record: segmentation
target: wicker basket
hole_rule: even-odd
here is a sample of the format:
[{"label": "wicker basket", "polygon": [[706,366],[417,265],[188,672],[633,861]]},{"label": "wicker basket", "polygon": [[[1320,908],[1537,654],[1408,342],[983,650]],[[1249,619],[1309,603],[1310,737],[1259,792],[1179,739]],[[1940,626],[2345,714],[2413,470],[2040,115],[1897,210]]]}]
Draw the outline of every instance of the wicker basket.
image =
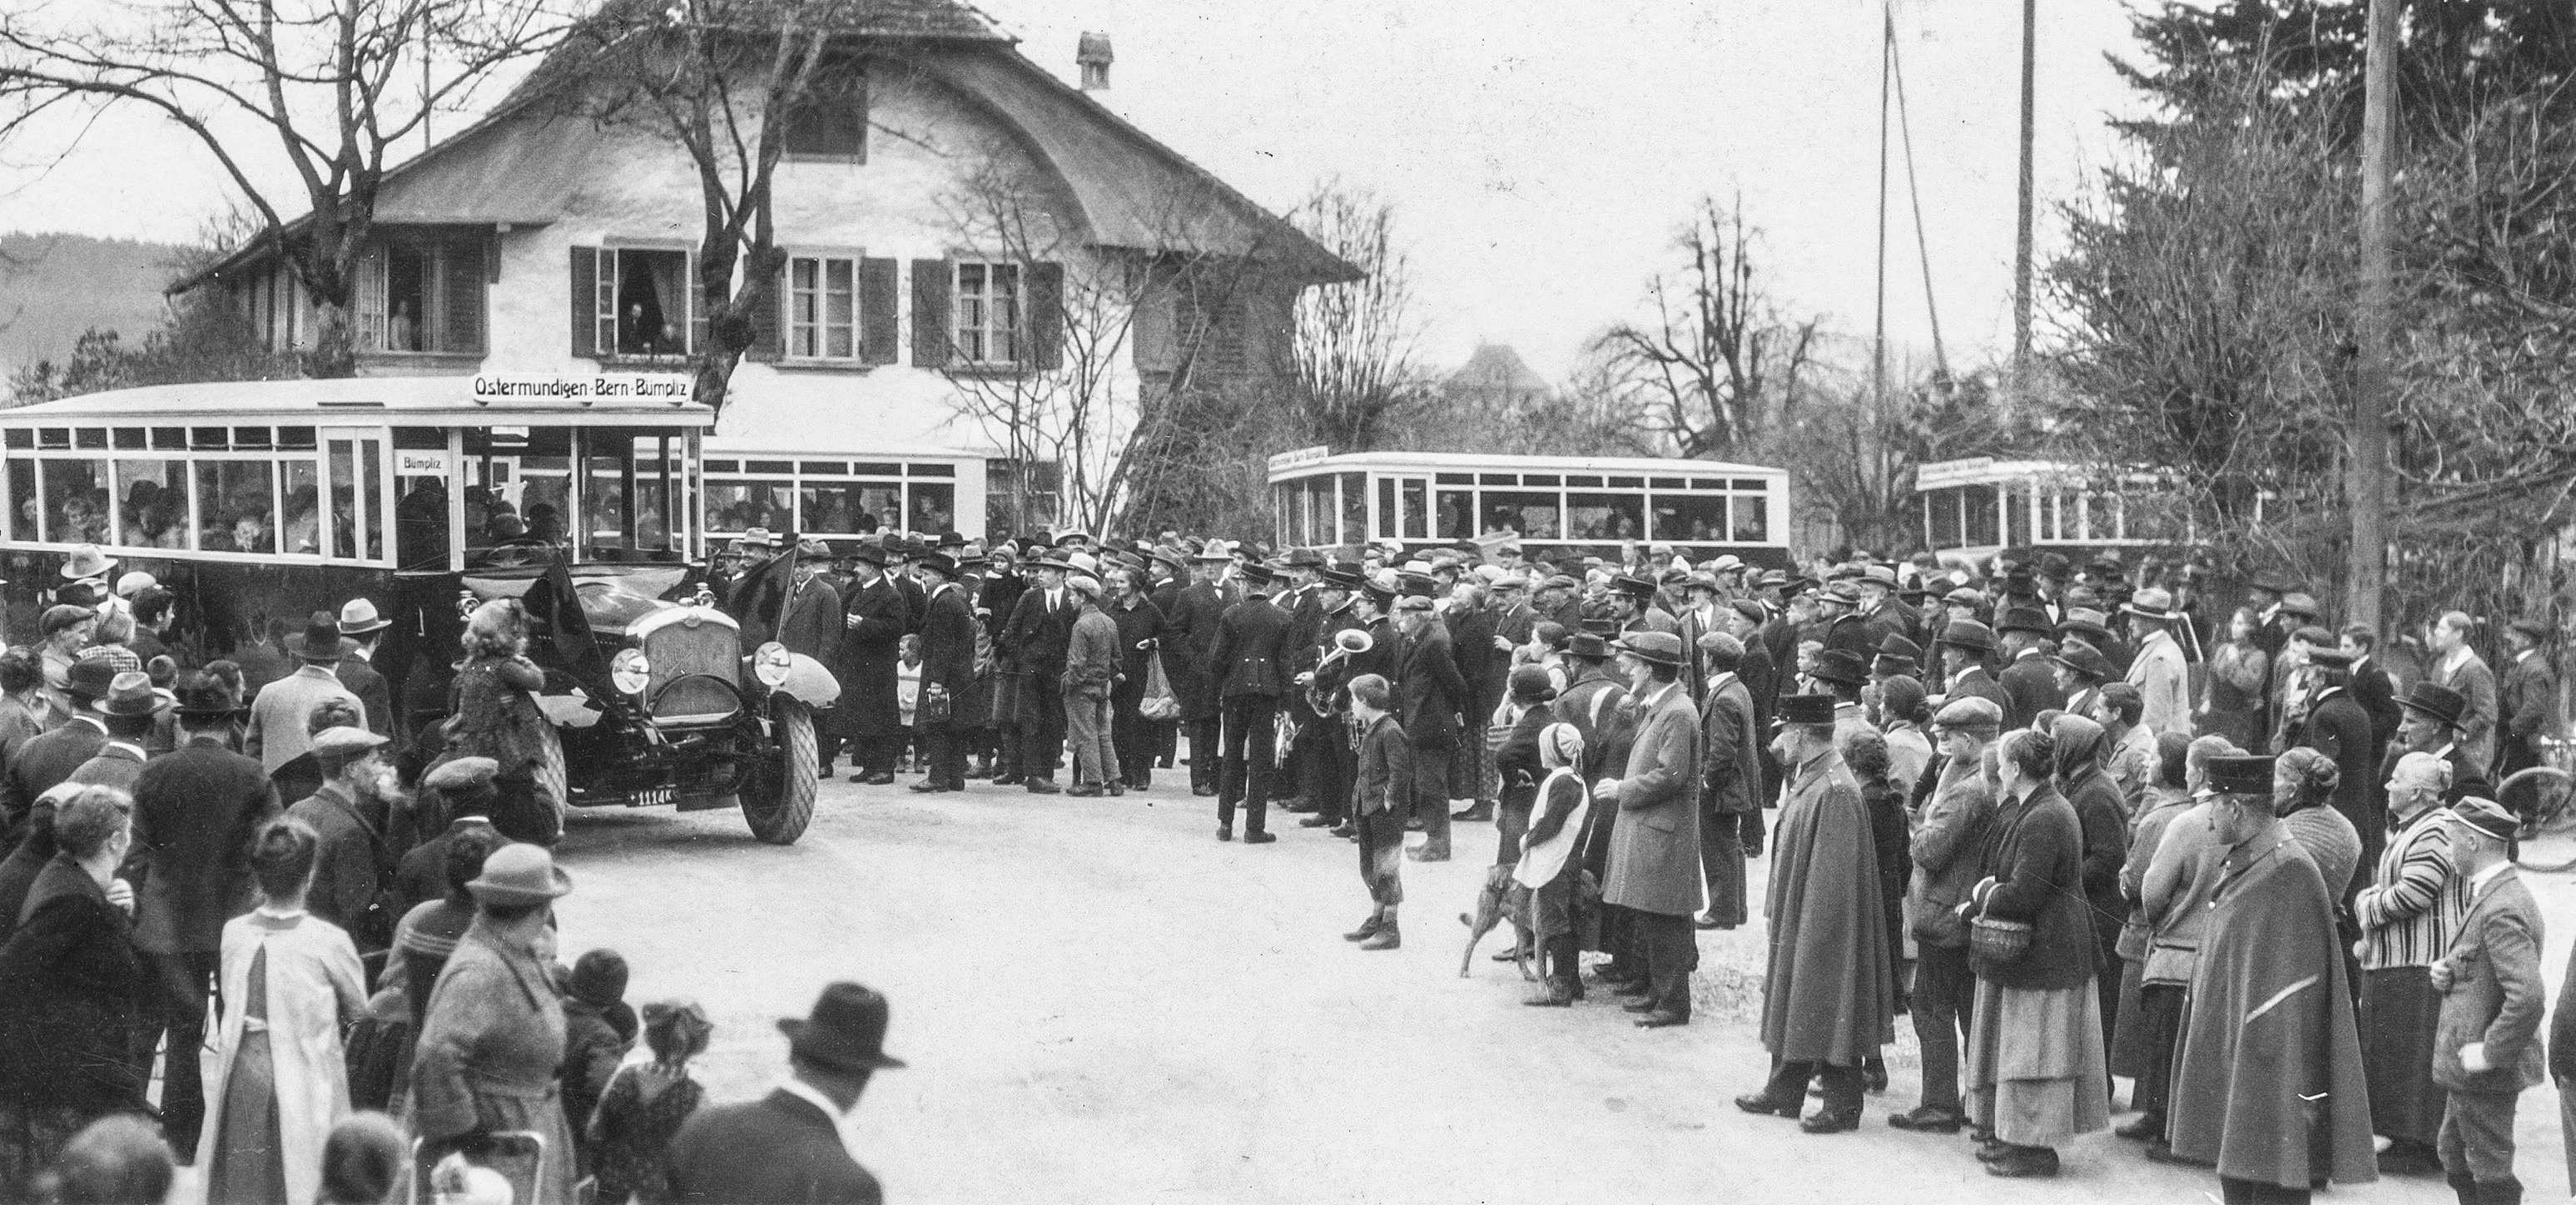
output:
[{"label": "wicker basket", "polygon": [[2028,923],[1981,916],[1971,921],[1970,944],[1973,954],[1994,963],[2007,963],[2017,960],[2027,952],[2032,940],[2032,926]]}]

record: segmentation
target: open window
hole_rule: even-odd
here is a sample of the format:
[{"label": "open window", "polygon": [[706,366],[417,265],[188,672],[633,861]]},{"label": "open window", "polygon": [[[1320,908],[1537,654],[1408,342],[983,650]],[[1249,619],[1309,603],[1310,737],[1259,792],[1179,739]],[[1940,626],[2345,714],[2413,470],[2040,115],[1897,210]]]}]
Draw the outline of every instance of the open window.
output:
[{"label": "open window", "polygon": [[577,247],[572,249],[573,354],[590,358],[669,359],[688,356],[694,348],[698,318],[690,254],[685,250],[624,247]]}]

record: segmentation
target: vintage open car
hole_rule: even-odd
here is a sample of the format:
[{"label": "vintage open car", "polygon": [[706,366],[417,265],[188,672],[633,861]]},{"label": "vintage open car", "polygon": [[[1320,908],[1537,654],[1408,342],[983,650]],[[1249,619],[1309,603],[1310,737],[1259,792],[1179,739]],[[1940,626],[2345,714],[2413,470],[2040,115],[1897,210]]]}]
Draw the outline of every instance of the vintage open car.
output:
[{"label": "vintage open car", "polygon": [[817,780],[815,716],[839,691],[824,667],[770,642],[747,647],[741,627],[706,589],[700,440],[715,416],[690,398],[686,378],[606,374],[571,378],[373,378],[160,386],[101,393],[0,413],[0,567],[13,637],[28,639],[75,549],[93,544],[118,562],[110,577],[141,568],[178,593],[179,638],[205,659],[228,655],[362,595],[393,621],[374,663],[393,686],[405,736],[423,742],[444,713],[469,603],[512,595],[529,606],[533,656],[549,672],[542,703],[561,739],[566,777],[557,796],[571,806],[739,807],[759,840],[792,843],[810,822]]}]

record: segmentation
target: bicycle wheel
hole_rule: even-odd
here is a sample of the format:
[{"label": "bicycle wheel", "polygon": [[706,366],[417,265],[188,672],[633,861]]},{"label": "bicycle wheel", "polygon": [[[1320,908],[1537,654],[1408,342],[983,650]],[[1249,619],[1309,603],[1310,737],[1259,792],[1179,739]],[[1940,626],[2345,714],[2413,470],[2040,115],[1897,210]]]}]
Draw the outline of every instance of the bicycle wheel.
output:
[{"label": "bicycle wheel", "polygon": [[2552,766],[2527,768],[2507,777],[2497,788],[2497,801],[2524,820],[2514,848],[2515,861],[2520,867],[2537,872],[2552,872],[2576,868],[2576,776]]}]

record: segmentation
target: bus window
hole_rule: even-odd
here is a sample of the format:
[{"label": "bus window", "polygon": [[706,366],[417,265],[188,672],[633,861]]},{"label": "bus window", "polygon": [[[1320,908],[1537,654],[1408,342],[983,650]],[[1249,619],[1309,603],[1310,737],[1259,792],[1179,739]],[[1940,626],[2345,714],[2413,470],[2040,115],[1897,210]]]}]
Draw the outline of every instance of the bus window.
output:
[{"label": "bus window", "polygon": [[8,483],[8,513],[9,535],[12,539],[31,542],[39,540],[39,508],[36,488],[35,461],[19,460],[7,465]]},{"label": "bus window", "polygon": [[2008,547],[2022,546],[2031,542],[2032,531],[2029,501],[2026,486],[2017,482],[2009,482],[2001,485],[2003,523],[2000,543]]},{"label": "bus window", "polygon": [[1483,493],[1483,532],[1513,531],[1529,539],[1557,539],[1561,528],[1561,498],[1555,491],[1520,491],[1488,490]]},{"label": "bus window", "polygon": [[1396,481],[1391,478],[1379,478],[1376,484],[1377,523],[1368,533],[1371,539],[1395,537],[1399,535],[1399,513],[1396,500]]},{"label": "bus window", "polygon": [[[284,552],[302,555],[318,555],[322,552],[320,522],[320,494],[317,465],[311,459],[284,460],[284,503],[278,544]],[[349,517],[340,517],[340,526],[349,526]],[[353,542],[350,554],[353,558],[357,547]]]},{"label": "bus window", "polygon": [[859,517],[866,509],[860,496],[861,487],[853,483],[826,482],[805,484],[799,491],[799,511],[802,533],[818,535],[860,535]]},{"label": "bus window", "polygon": [[1569,496],[1569,523],[1568,538],[1593,541],[1629,540],[1644,538],[1643,497],[1629,494],[1575,494]]},{"label": "bus window", "polygon": [[1652,539],[1668,541],[1723,542],[1728,539],[1727,500],[1723,495],[1663,495],[1656,498]]},{"label": "bus window", "polygon": [[1437,493],[1437,538],[1446,539],[1470,538],[1475,535],[1474,496],[1471,492],[1443,490]]},{"label": "bus window", "polygon": [[1341,515],[1337,544],[1355,544],[1363,542],[1369,537],[1367,521],[1367,482],[1364,474],[1348,473],[1339,476],[1339,499]]},{"label": "bus window", "polygon": [[1421,479],[1413,478],[1402,481],[1402,539],[1428,539],[1429,508],[1426,502],[1427,487]]},{"label": "bus window", "polygon": [[384,482],[383,443],[376,439],[361,439],[359,452],[360,466],[361,527],[364,533],[365,554],[368,560],[383,560],[385,556],[384,516],[381,512]]},{"label": "bus window", "polygon": [[45,516],[45,539],[59,543],[99,543],[108,540],[104,502],[106,495],[106,462],[85,460],[47,460],[42,462],[42,487]]},{"label": "bus window", "polygon": [[925,533],[929,538],[954,528],[954,484],[914,482],[909,485],[907,529]]},{"label": "bus window", "polygon": [[198,548],[208,551],[272,554],[277,551],[276,532],[271,520],[275,513],[273,462],[262,460],[199,461],[195,467],[195,488],[199,527]]},{"label": "bus window", "polygon": [[614,440],[601,439],[593,445],[592,454],[585,456],[585,476],[582,494],[583,521],[581,528],[584,549],[624,549],[632,546],[628,524],[631,516],[633,460],[630,447],[623,456],[617,450],[598,446]]},{"label": "bus window", "polygon": [[736,480],[708,482],[704,489],[709,531],[738,534],[756,527],[775,533],[791,530],[794,524],[792,483],[781,481]]},{"label": "bus window", "polygon": [[1961,489],[1963,543],[1978,546],[2000,544],[1995,486],[1989,484],[1976,484]]},{"label": "bus window", "polygon": [[1733,521],[1733,541],[1741,543],[1761,543],[1770,541],[1769,506],[1769,495],[1737,495],[1731,508]]},{"label": "bus window", "polygon": [[[433,475],[404,476],[398,479],[399,499],[396,511],[396,550],[400,569],[445,569],[449,560],[449,504],[446,478]],[[481,513],[471,521],[488,521],[488,507],[477,507]]]},{"label": "bus window", "polygon": [[120,500],[118,541],[125,546],[179,549],[187,547],[188,519],[187,485],[183,462],[170,458],[121,458],[116,461],[117,495]]}]

